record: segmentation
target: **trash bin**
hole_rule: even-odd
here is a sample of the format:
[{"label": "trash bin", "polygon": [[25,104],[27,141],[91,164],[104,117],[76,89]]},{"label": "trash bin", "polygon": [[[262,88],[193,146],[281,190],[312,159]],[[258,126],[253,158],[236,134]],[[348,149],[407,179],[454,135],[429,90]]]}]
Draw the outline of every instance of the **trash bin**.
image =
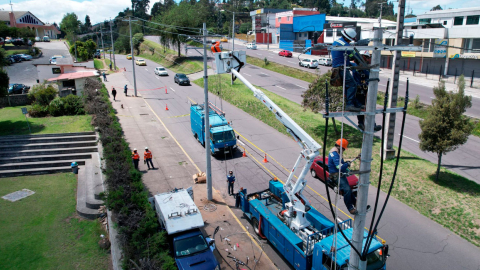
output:
[{"label": "trash bin", "polygon": [[72,171],[74,174],[78,174],[78,163],[76,162],[72,162],[71,165]]}]

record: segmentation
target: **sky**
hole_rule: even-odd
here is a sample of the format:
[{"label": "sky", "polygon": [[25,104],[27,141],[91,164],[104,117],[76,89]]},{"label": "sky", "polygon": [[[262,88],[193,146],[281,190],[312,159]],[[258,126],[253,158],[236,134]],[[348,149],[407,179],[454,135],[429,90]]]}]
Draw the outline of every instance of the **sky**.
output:
[{"label": "sky", "polygon": [[[65,14],[71,12],[75,12],[80,20],[84,22],[85,16],[89,14],[92,24],[102,22],[106,19],[113,18],[126,8],[131,6],[131,0],[12,0],[13,9],[17,11],[29,11],[45,23],[60,22]],[[480,2],[476,0],[407,0],[407,8],[409,5],[415,15],[422,14],[428,11],[433,7],[439,4],[445,9],[452,8],[463,8],[480,6]],[[0,10],[10,10],[10,0],[0,0]],[[351,0],[343,0],[346,5],[350,5]],[[158,0],[150,0],[150,8],[156,1]],[[341,3],[342,0],[336,0]]]}]

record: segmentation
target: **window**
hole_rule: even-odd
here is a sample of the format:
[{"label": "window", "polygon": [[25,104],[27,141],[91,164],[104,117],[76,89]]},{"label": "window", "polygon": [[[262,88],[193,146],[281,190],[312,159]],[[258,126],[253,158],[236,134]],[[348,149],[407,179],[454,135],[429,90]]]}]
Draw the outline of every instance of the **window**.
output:
[{"label": "window", "polygon": [[326,29],[326,37],[333,37],[333,29]]},{"label": "window", "polygon": [[466,25],[478,25],[479,23],[480,15],[476,15],[472,16],[467,16]]},{"label": "window", "polygon": [[431,23],[431,19],[419,19],[419,23],[422,24],[427,24]]},{"label": "window", "polygon": [[288,15],[287,17],[287,21],[290,21],[290,17]]},{"label": "window", "polygon": [[430,40],[429,39],[425,39],[424,41],[423,48],[423,52],[429,52],[430,42]]},{"label": "window", "polygon": [[52,73],[55,74],[61,74],[61,69],[59,68],[52,68]]},{"label": "window", "polygon": [[417,26],[412,26],[411,30],[412,29],[417,29],[419,27]]},{"label": "window", "polygon": [[454,25],[463,25],[463,19],[464,17],[462,16],[460,17],[455,17],[454,20]]},{"label": "window", "polygon": [[337,29],[336,31],[336,35],[339,36],[341,36],[342,29]]},{"label": "window", "polygon": [[470,53],[479,52],[480,48],[480,39],[478,38],[476,39],[465,39],[464,45],[464,49],[463,53]]},{"label": "window", "polygon": [[75,80],[66,80],[68,81],[63,81],[63,87],[75,87]]},{"label": "window", "polygon": [[443,21],[443,25],[447,25],[447,21]]}]

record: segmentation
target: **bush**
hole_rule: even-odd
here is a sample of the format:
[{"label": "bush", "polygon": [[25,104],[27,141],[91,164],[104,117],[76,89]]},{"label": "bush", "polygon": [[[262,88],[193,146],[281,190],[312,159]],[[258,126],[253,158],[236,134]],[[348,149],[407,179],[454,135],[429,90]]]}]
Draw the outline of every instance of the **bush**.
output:
[{"label": "bush", "polygon": [[48,113],[52,116],[59,116],[64,115],[64,105],[63,100],[59,97],[57,96],[56,98],[51,101],[48,107]]},{"label": "bush", "polygon": [[48,112],[48,108],[47,106],[43,106],[39,104],[34,104],[28,108],[28,112],[31,117],[43,117],[47,116]]},{"label": "bush", "polygon": [[53,86],[49,85],[47,87],[44,83],[42,84],[38,84],[33,86],[31,90],[29,92],[28,96],[34,103],[47,107],[53,99],[57,96],[58,92],[57,91]]},{"label": "bush", "polygon": [[63,103],[64,115],[81,115],[85,114],[83,99],[81,97],[71,94],[67,96],[62,98],[61,99]]}]

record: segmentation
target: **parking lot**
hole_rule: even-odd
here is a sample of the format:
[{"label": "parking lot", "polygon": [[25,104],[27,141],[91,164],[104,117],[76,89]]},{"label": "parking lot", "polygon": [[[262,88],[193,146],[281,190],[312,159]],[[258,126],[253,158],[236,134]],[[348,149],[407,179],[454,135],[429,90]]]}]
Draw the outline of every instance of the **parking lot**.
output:
[{"label": "parking lot", "polygon": [[37,59],[33,59],[29,61],[24,61],[19,63],[15,63],[5,68],[10,79],[9,84],[17,83],[21,83],[31,87],[35,84],[38,78],[37,70],[33,63],[49,63],[50,56],[57,55],[69,56],[68,50],[63,41],[54,41],[50,42],[37,42],[34,46],[39,48],[43,53],[41,57]]}]

